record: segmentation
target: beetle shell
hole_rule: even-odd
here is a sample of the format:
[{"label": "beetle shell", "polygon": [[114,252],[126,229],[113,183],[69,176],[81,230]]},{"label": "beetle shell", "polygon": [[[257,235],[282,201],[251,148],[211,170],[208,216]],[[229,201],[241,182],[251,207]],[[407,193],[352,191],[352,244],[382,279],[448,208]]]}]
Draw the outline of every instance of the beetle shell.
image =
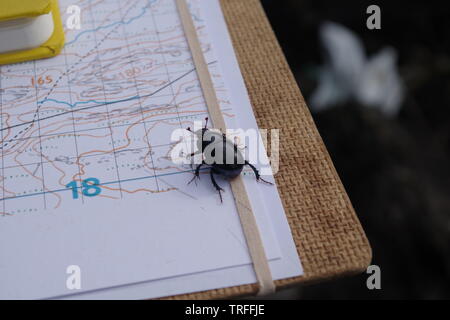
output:
[{"label": "beetle shell", "polygon": [[243,164],[225,165],[217,165],[217,164],[212,167],[212,171],[217,174],[221,175],[229,179],[232,179],[240,175],[242,171],[244,166]]},{"label": "beetle shell", "polygon": [[230,179],[240,175],[243,169],[245,162],[245,160],[240,150],[236,147],[235,143],[219,132],[204,128],[196,133],[199,138],[203,138],[197,142],[197,147],[202,150],[205,163],[212,166],[213,172]]}]

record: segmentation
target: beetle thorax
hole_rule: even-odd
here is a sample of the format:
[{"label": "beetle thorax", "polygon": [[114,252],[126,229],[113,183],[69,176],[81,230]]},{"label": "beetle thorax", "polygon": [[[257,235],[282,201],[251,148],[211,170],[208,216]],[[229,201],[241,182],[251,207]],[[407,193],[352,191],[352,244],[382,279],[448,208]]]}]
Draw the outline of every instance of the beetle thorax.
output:
[{"label": "beetle thorax", "polygon": [[233,141],[227,139],[224,135],[219,132],[210,130],[202,130],[202,138],[197,144],[199,148],[201,147],[202,152],[205,163],[211,165],[215,164],[236,165],[243,165],[245,162],[244,158],[242,154]]}]

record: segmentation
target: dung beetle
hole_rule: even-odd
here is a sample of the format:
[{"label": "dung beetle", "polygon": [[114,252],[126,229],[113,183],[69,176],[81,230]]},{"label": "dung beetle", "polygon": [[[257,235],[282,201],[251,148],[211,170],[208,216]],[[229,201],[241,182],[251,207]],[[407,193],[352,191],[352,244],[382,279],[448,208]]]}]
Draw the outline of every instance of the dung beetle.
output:
[{"label": "dung beetle", "polygon": [[213,185],[219,194],[221,202],[223,202],[221,192],[224,191],[218,184],[215,179],[214,175],[220,175],[230,180],[240,175],[243,170],[244,166],[249,166],[253,171],[257,180],[268,184],[273,185],[272,183],[262,179],[258,170],[244,158],[236,143],[227,138],[226,135],[216,131],[211,130],[207,128],[208,118],[206,118],[205,126],[201,129],[195,132],[188,128],[186,129],[197,136],[197,147],[198,151],[191,154],[191,157],[198,153],[202,153],[202,163],[197,165],[193,179],[189,183],[200,178],[200,171],[203,166],[208,166],[211,168],[210,173],[210,177]]}]

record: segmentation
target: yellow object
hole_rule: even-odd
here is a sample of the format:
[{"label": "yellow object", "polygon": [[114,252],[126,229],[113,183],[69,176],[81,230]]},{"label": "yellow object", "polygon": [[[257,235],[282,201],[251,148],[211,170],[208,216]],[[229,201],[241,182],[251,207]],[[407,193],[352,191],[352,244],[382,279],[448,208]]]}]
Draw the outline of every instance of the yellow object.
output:
[{"label": "yellow object", "polygon": [[0,65],[16,63],[25,61],[52,57],[58,55],[64,46],[64,32],[57,0],[0,0],[0,22],[5,21],[23,18],[30,18],[39,16],[45,14],[52,13],[54,25],[54,30],[52,36],[44,43],[38,47],[31,49],[4,53],[0,53]]}]

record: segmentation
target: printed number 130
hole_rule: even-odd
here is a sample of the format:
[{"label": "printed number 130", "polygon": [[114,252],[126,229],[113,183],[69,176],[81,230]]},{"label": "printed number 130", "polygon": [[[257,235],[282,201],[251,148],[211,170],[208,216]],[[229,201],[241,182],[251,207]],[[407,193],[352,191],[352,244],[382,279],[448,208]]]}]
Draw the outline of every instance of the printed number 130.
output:
[{"label": "printed number 130", "polygon": [[[93,197],[98,195],[101,193],[101,189],[98,185],[100,184],[100,181],[96,178],[89,178],[82,181],[82,187],[81,185],[82,194],[85,196],[89,197]],[[66,187],[72,189],[72,193],[73,199],[78,199],[79,195],[77,189],[79,188],[76,181],[73,181],[66,185]]]}]

